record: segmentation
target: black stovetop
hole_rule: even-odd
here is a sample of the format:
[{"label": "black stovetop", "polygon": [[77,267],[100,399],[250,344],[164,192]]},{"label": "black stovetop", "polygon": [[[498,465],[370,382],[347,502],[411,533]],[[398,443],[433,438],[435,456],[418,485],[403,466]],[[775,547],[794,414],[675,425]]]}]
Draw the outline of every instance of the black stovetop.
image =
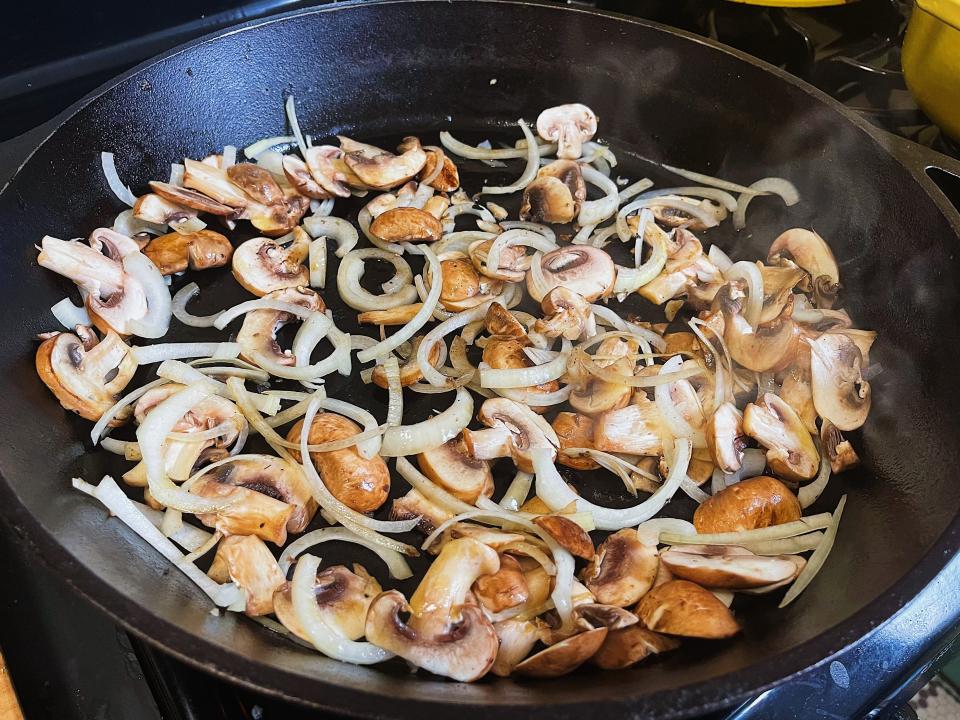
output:
[{"label": "black stovetop", "polygon": [[[26,552],[20,539],[0,522],[0,643],[27,720],[155,720],[321,720],[333,716],[285,703],[222,681],[160,653],[134,638],[72,592],[67,583]],[[959,157],[960,153],[916,108],[899,73],[899,47],[910,3],[899,0],[867,0],[838,7],[813,10],[769,9],[714,0],[602,0],[585,4],[646,17],[716,39],[763,58],[817,85],[884,129]],[[51,0],[44,44],[23,29],[36,13],[36,5],[18,5],[0,33],[6,56],[0,63],[0,142],[0,187],[46,131],[47,120],[110,77],[166,48],[236,22],[311,3],[300,0],[205,0],[132,6],[115,0],[99,2],[79,20],[71,2]],[[710,716],[709,720],[790,720],[810,718],[910,717],[903,706],[932,673],[960,633],[960,556],[897,616],[832,662],[799,675],[742,705]],[[935,178],[960,208],[960,181],[945,174]]]}]

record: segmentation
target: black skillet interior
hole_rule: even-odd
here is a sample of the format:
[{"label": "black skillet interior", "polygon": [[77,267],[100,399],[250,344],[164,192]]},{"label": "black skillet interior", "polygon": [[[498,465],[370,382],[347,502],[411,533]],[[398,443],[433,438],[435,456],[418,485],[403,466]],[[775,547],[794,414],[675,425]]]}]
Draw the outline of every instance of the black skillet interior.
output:
[{"label": "black skillet interior", "polygon": [[[406,717],[426,711],[480,716],[490,704],[528,714],[598,716],[616,710],[675,717],[727,702],[814,664],[884,621],[942,566],[944,554],[957,548],[957,496],[952,474],[960,459],[955,409],[960,401],[952,358],[958,350],[956,232],[921,185],[842,112],[764,66],[661,28],[558,6],[485,2],[409,2],[336,6],[272,21],[199,43],[143,68],[89,102],[42,145],[0,197],[4,268],[0,390],[8,405],[0,420],[0,462],[5,513],[40,553],[89,597],[152,641],[211,670],[291,697],[354,714]],[[583,101],[599,112],[602,134],[621,158],[614,174],[682,185],[644,159],[699,169],[744,183],[769,175],[787,176],[799,187],[803,201],[791,209],[764,198],[751,206],[749,229],[737,235],[727,225],[704,236],[738,259],[759,257],[779,231],[792,226],[813,227],[831,242],[841,266],[846,306],[859,325],[881,331],[874,357],[884,368],[874,382],[874,408],[866,428],[853,439],[865,462],[861,470],[835,479],[813,510],[832,509],[843,492],[850,496],[837,544],[823,573],[798,601],[782,612],[771,599],[736,600],[746,631],[732,643],[696,643],[626,672],[585,671],[554,682],[491,680],[468,686],[409,675],[402,664],[370,670],[332,662],[288,643],[242,618],[210,616],[206,600],[159,556],[82,496],[67,490],[72,474],[94,481],[121,466],[84,442],[90,425],[67,415],[37,380],[32,363],[36,334],[57,325],[47,309],[71,287],[36,265],[34,245],[45,233],[69,239],[109,222],[120,209],[98,169],[101,149],[115,152],[120,173],[136,190],[169,173],[169,163],[284,132],[283,99],[295,94],[302,126],[318,140],[342,132],[361,138],[395,137],[413,130],[429,143],[446,127],[470,139],[516,139],[515,120],[561,102]],[[210,312],[245,298],[225,270],[196,278],[204,289],[191,311]],[[384,412],[384,396],[353,379],[333,377],[330,394]],[[577,482],[597,501],[627,503],[613,483]],[[354,331],[353,315],[328,288],[325,297],[341,327]],[[409,412],[414,419],[450,402],[449,395],[421,398]],[[173,324],[168,340],[211,339],[210,333]],[[666,512],[688,518],[693,505],[678,497]],[[332,547],[317,552],[330,562],[355,555]],[[371,570],[378,561],[358,550]],[[502,177],[520,173],[512,164]]]}]

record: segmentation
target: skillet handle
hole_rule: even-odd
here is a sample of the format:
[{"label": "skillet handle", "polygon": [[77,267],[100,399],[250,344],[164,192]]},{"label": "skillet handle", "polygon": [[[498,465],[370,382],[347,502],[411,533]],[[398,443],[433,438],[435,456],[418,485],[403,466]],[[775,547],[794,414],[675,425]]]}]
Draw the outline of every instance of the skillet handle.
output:
[{"label": "skillet handle", "polygon": [[873,133],[879,143],[907,168],[923,186],[935,188],[960,211],[960,194],[954,193],[953,197],[926,171],[933,169],[953,176],[952,182],[960,189],[960,160],[954,158],[880,129],[872,128]]}]

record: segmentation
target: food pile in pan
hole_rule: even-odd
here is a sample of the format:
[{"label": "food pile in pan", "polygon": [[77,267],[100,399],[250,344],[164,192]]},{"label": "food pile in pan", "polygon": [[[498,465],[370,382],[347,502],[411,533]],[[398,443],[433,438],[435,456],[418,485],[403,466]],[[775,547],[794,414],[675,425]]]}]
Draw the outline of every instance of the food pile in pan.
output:
[{"label": "food pile in pan", "polygon": [[[339,145],[315,145],[301,133],[291,98],[287,110],[294,135],[256,142],[240,161],[233,147],[200,160],[187,159],[137,198],[120,180],[109,153],[102,163],[111,189],[132,207],[84,240],[41,239],[39,264],[76,282],[84,306],[66,299],[52,309],[67,330],[45,333],[35,358],[38,374],[64,407],[95,423],[91,442],[130,461],[121,482],[73,480],[190,577],[220,610],[239,612],[341,661],[372,665],[396,656],[438,675],[471,682],[489,673],[553,678],[589,661],[602,668],[622,668],[678,646],[683,637],[721,639],[735,635],[749,618],[736,614],[736,594],[778,593],[787,605],[811,582],[831,551],[842,509],[803,516],[835,474],[859,462],[844,433],[862,426],[870,409],[869,354],[875,333],[857,329],[837,303],[841,277],[828,243],[812,230],[794,227],[771,239],[766,257],[734,262],[716,245],[706,249],[697,235],[729,218],[742,228],[750,201],[797,203],[797,192],[787,180],[767,177],[748,187],[667,166],[690,185],[662,189],[616,176],[616,155],[594,139],[598,118],[583,104],[550,107],[510,147],[470,146],[443,132],[437,147],[406,136],[395,152],[339,136]],[[204,318],[187,311],[199,288],[191,281],[171,296],[171,276],[191,275],[226,265],[252,299]],[[323,566],[321,543],[353,543],[377,552],[394,582],[412,577],[406,557],[425,554],[433,560],[410,597],[381,585],[362,564]],[[385,390],[389,406],[384,417],[328,394],[323,380],[337,372]],[[618,510],[584,499],[587,470],[608,472],[636,499]],[[470,163],[524,171],[510,185],[461,187],[460,170]],[[350,334],[338,327],[323,298],[337,292],[370,333]],[[665,323],[626,318],[620,302],[634,293],[665,310]],[[404,404],[415,392],[435,394],[436,414],[416,422],[404,416]],[[691,522],[658,515],[679,491],[699,503]],[[162,342],[172,322],[210,330],[205,342]],[[371,262],[392,265],[393,278],[371,291],[361,281]],[[356,224],[334,215],[339,199],[363,197]],[[246,221],[261,235],[234,246],[229,234]],[[508,466],[512,481],[495,490],[491,466]],[[271,453],[245,452],[246,441],[257,434]],[[116,439],[112,431],[135,426],[135,439]],[[297,327],[291,343],[277,338],[285,326]]]}]

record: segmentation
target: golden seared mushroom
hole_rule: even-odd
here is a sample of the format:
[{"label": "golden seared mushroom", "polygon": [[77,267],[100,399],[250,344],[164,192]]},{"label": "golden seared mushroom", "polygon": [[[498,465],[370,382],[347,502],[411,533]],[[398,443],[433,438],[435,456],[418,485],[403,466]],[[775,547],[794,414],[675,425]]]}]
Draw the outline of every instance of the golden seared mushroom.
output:
[{"label": "golden seared mushroom", "polygon": [[135,218],[149,222],[164,225],[197,217],[199,211],[189,208],[166,199],[155,193],[146,193],[138,198],[133,208]]},{"label": "golden seared mushroom", "polygon": [[596,334],[596,322],[589,304],[582,296],[563,286],[557,286],[545,295],[541,303],[544,317],[536,319],[534,330],[548,338],[563,337],[572,340],[586,339]]},{"label": "golden seared mushroom", "polygon": [[[272,542],[279,547],[286,543],[287,536],[287,525],[294,513],[294,506],[273,496],[272,486],[265,482],[267,474],[261,464],[242,464],[232,471],[228,470],[233,463],[227,463],[214,469],[192,484],[189,491],[202,497],[223,502],[224,506],[214,513],[201,514],[197,516],[203,524],[213,528],[225,535],[254,535],[267,542]],[[270,488],[269,492],[260,492],[261,488]],[[218,479],[222,477],[226,479],[222,482]]]},{"label": "golden seared mushroom", "polygon": [[722,284],[722,276],[719,270],[703,251],[702,244],[693,234],[684,228],[678,228],[671,239],[653,223],[648,223],[645,229],[645,235],[661,234],[666,241],[668,256],[664,267],[656,278],[644,285],[637,291],[641,296],[658,306],[674,298],[685,296],[698,308],[708,306]]},{"label": "golden seared mushroom", "polygon": [[521,219],[536,222],[568,224],[578,215],[581,205],[586,198],[586,189],[579,163],[569,160],[557,160],[541,168],[536,177],[524,190],[520,213]]},{"label": "golden seared mushroom", "polygon": [[434,503],[425,497],[415,489],[411,489],[404,496],[393,499],[388,517],[392,520],[410,520],[419,517],[418,529],[425,534],[429,534],[446,521],[454,517],[453,513]]},{"label": "golden seared mushroom", "polygon": [[188,158],[184,160],[183,188],[197,191],[219,203],[241,210],[254,202],[244,191],[230,179],[226,171],[218,166]]},{"label": "golden seared mushroom", "polygon": [[597,130],[597,117],[589,107],[579,103],[573,103],[553,107],[542,111],[538,117],[536,125],[539,136],[549,142],[558,143],[557,157],[575,160],[581,156],[583,143],[592,139]]},{"label": "golden seared mushroom", "polygon": [[[426,159],[422,170],[419,176],[419,181],[426,184],[440,192],[452,192],[458,189],[460,185],[459,172],[455,163],[444,153],[435,149],[425,149]],[[438,170],[438,163],[443,163]]]},{"label": "golden seared mushroom", "polygon": [[[310,452],[311,459],[325,485],[336,498],[355,511],[362,513],[374,512],[386,501],[390,488],[390,475],[385,461],[378,455],[368,459],[361,456],[358,448],[354,445],[343,449],[324,452]],[[361,433],[361,428],[351,420],[335,413],[322,412],[317,414],[310,428],[308,443],[314,445],[345,439]],[[286,440],[299,443],[304,421],[300,420],[288,432]],[[297,460],[301,459],[298,449],[290,452]]]},{"label": "golden seared mushroom", "polygon": [[[318,572],[315,580],[314,593],[318,608],[325,623],[338,634],[349,640],[358,640],[364,636],[367,612],[375,597],[381,593],[382,589],[378,582],[360,565],[355,563],[352,571],[341,565],[333,566]],[[310,642],[295,613],[292,600],[291,583],[285,582],[275,590],[272,600],[275,613],[278,619],[288,630],[301,639]]]},{"label": "golden seared mushroom", "polygon": [[842,431],[856,430],[865,422],[871,406],[871,386],[862,376],[863,355],[856,343],[847,335],[839,333],[825,333],[816,339],[805,339],[811,350],[811,381],[814,406],[821,417],[830,421]]},{"label": "golden seared mushroom", "polygon": [[517,664],[527,657],[537,641],[538,635],[536,625],[529,620],[513,619],[509,619],[494,623],[494,628],[499,640],[499,647],[496,659],[491,669],[492,674],[502,677],[506,677],[510,675]]},{"label": "golden seared mushroom", "polygon": [[456,437],[437,447],[421,453],[416,458],[421,471],[430,479],[464,502],[474,504],[480,496],[487,497],[492,495],[494,487],[489,461],[470,457],[462,438]]},{"label": "golden seared mushroom", "polygon": [[[444,308],[452,312],[460,312],[477,306],[499,294],[503,288],[502,281],[489,278],[480,274],[466,256],[459,255],[454,257],[441,257],[441,266],[442,288],[439,301]],[[428,275],[428,279],[432,283],[432,276]]]},{"label": "golden seared mushroom", "polygon": [[600,649],[591,657],[591,663],[603,669],[610,670],[628,668],[649,656],[678,648],[681,644],[677,639],[651,631],[639,624],[635,624],[625,628],[610,631]]},{"label": "golden seared mushroom", "polygon": [[255,164],[243,162],[234,164],[226,169],[226,175],[233,184],[240,188],[251,198],[255,201],[267,205],[281,205],[285,203],[284,192],[272,174],[265,169]]},{"label": "golden seared mushroom", "polygon": [[635,529],[627,528],[611,535],[601,544],[594,559],[585,569],[582,576],[587,588],[594,594],[597,603],[622,607],[635,603],[649,591],[655,580],[659,563],[655,546],[644,545],[639,539]]},{"label": "golden seared mushroom", "polygon": [[798,351],[800,334],[796,324],[792,319],[793,300],[792,296],[779,316],[770,322],[762,323],[754,330],[743,314],[746,284],[741,281],[733,281],[720,288],[714,302],[724,316],[724,338],[732,358],[745,368],[758,372],[775,371],[789,365],[795,358]]},{"label": "golden seared mushroom", "polygon": [[779,396],[790,405],[800,418],[807,430],[812,434],[817,432],[816,422],[818,415],[813,401],[811,369],[810,347],[805,343],[800,343],[795,361],[783,373]]},{"label": "golden seared mushroom", "polygon": [[386,242],[398,243],[409,242],[434,242],[440,239],[443,233],[442,226],[439,220],[427,211],[412,207],[395,207],[384,212],[376,217],[370,225],[370,232],[377,237]]},{"label": "golden seared mushroom", "polygon": [[761,556],[739,547],[719,546],[675,546],[661,552],[660,560],[675,577],[693,582],[706,588],[733,590],[753,589],[790,580],[798,574],[797,565],[787,556]]},{"label": "golden seared mushroom", "polygon": [[491,270],[487,265],[487,258],[494,239],[476,240],[468,246],[468,255],[472,263],[479,273],[487,277],[512,282],[522,282],[530,265],[531,259],[526,253],[525,247],[520,245],[508,245],[501,250],[498,266],[496,270]]},{"label": "golden seared mushroom", "polygon": [[764,299],[759,322],[770,322],[781,314],[785,306],[790,300],[794,289],[806,276],[802,270],[796,267],[787,266],[774,266],[760,265],[760,273],[763,284]]},{"label": "golden seared mushroom", "polygon": [[314,178],[307,163],[294,155],[284,155],[282,161],[282,167],[285,177],[297,192],[309,198],[322,200],[334,197],[334,193],[327,190]]},{"label": "golden seared mushroom", "polygon": [[[799,228],[794,228],[784,232],[773,242],[768,253],[768,262],[772,264],[782,264],[784,260],[792,261],[811,277],[811,286],[819,297],[834,298],[840,281],[837,263],[827,243],[815,231]],[[830,302],[822,307],[830,307]]]},{"label": "golden seared mushroom", "polygon": [[[64,408],[92,421],[96,421],[115,404],[120,394],[134,376],[137,365],[128,347],[115,332],[109,332],[97,343],[92,331],[82,330],[86,343],[76,335],[68,333],[57,333],[43,341],[37,350],[35,364],[39,377],[55,396]],[[130,415],[128,408],[120,412],[109,424],[110,428],[122,425]]]},{"label": "golden seared mushroom", "polygon": [[377,189],[389,189],[402,184],[415,177],[426,164],[427,156],[422,148],[418,139],[414,137],[405,137],[399,149],[401,154],[397,155],[371,145],[360,143],[343,136],[338,136],[344,154],[343,159],[347,167],[367,186]]},{"label": "golden seared mushroom", "polygon": [[[250,361],[256,363],[258,357],[266,357],[282,365],[293,366],[296,361],[293,355],[282,350],[276,339],[276,335],[283,326],[299,319],[294,315],[285,311],[261,309],[252,311],[246,314],[237,339],[241,356]],[[320,295],[307,287],[289,287],[270,292],[263,296],[268,299],[300,306],[313,311],[322,312],[326,307]]]},{"label": "golden seared mushroom", "polygon": [[310,238],[301,228],[295,228],[292,242],[285,247],[268,238],[254,238],[243,243],[234,251],[232,265],[232,272],[237,281],[247,290],[256,296],[261,297],[272,291],[309,285],[309,269],[303,264],[308,255]]},{"label": "golden seared mushroom", "polygon": [[727,402],[717,408],[707,420],[705,431],[706,440],[712,460],[723,473],[730,474],[737,472],[741,467],[743,452],[746,447],[747,439],[744,433],[742,415],[733,403]]},{"label": "golden seared mushroom", "polygon": [[801,482],[814,478],[819,468],[820,456],[810,434],[797,414],[782,398],[767,392],[757,403],[747,405],[744,412],[743,431],[767,449],[767,463],[774,473],[786,479]]},{"label": "golden seared mushroom", "polygon": [[[409,358],[400,368],[400,383],[403,388],[418,382],[424,378],[416,358],[419,345],[423,341],[423,336],[418,336],[414,338]],[[373,369],[372,380],[378,387],[388,389],[389,384],[383,364],[379,364]],[[435,368],[441,364],[441,343],[435,343],[428,354],[428,360]]]},{"label": "golden seared mushroom", "polygon": [[566,412],[560,412],[554,419],[551,425],[558,438],[560,451],[557,460],[560,464],[579,470],[590,470],[600,468],[599,464],[587,455],[569,455],[562,451],[568,448],[586,448],[593,449],[594,423],[592,418],[585,414]]},{"label": "golden seared mushroom", "polygon": [[672,580],[651,590],[638,604],[636,613],[647,628],[659,633],[709,639],[720,639],[730,637],[739,632],[740,628],[732,613],[713,593],[694,583],[684,580]]},{"label": "golden seared mushroom", "polygon": [[602,645],[608,633],[607,627],[600,627],[568,637],[529,657],[514,668],[515,673],[522,676],[538,678],[555,678],[571,673],[592,657]]},{"label": "golden seared mushroom", "polygon": [[[523,326],[518,322],[508,310],[498,303],[492,303],[489,307],[484,320],[485,326],[490,335],[483,350],[482,361],[492,368],[499,369],[508,369],[532,367],[534,364],[523,349],[532,345]],[[559,383],[554,380],[527,388],[527,392],[552,393],[559,389]],[[544,412],[546,408],[533,407],[534,412]]]},{"label": "golden seared mushroom", "polygon": [[635,455],[659,455],[663,453],[662,434],[662,421],[655,402],[641,395],[635,395],[633,402],[625,407],[604,412],[595,418],[594,433],[594,446],[599,450],[610,452],[620,452]]},{"label": "golden seared mushroom", "polygon": [[[176,206],[182,206],[198,212],[203,212],[222,217],[235,217],[236,209],[229,205],[215,200],[198,191],[158,181],[151,181],[147,184],[157,196]],[[140,207],[143,214],[148,214],[148,206],[144,205]],[[151,200],[151,206],[155,202]]]},{"label": "golden seared mushroom", "polygon": [[474,583],[472,589],[481,606],[492,613],[497,613],[509,608],[515,607],[527,601],[529,597],[529,592],[524,574],[517,559],[510,555],[501,553],[499,569],[494,573],[479,577]]},{"label": "golden seared mushroom", "polygon": [[[633,387],[602,380],[586,373],[582,379],[572,379],[573,390],[570,396],[570,405],[579,412],[592,416],[624,407],[629,403],[633,393]],[[603,340],[599,345],[592,360],[596,365],[625,376],[633,376],[636,366],[635,356],[640,346],[636,340],[610,337]]]},{"label": "golden seared mushroom", "polygon": [[[393,325],[405,325],[416,316],[417,312],[422,308],[422,303],[414,303],[406,305],[401,305],[394,308],[383,310],[375,310],[358,313],[357,319],[360,324],[366,324],[386,326]],[[385,375],[384,380],[382,387],[386,387]],[[415,382],[421,378],[410,381]],[[439,349],[439,345],[435,346]]]},{"label": "golden seared mushroom", "polygon": [[262,540],[252,535],[236,535],[223,538],[217,546],[217,551],[208,573],[213,580],[220,583],[233,582],[247,593],[247,600],[244,613],[252,617],[274,613],[274,592],[285,583],[285,578],[273,555]]},{"label": "golden seared mushroom", "polygon": [[595,554],[594,545],[588,533],[579,525],[571,520],[560,515],[553,515],[545,514],[534,518],[533,522],[539,527],[545,531],[561,546],[575,556],[588,560],[592,560]]},{"label": "golden seared mushroom", "polygon": [[589,303],[608,295],[612,291],[616,276],[615,264],[608,254],[601,249],[588,246],[570,245],[553,250],[541,256],[539,271],[533,267],[527,274],[527,289],[535,301],[542,302],[546,294],[556,287],[561,286],[581,296]]},{"label": "golden seared mushroom", "polygon": [[[368,641],[405,659],[409,662],[436,674],[464,682],[476,681],[488,672],[496,659],[499,643],[495,630],[480,607],[466,602],[472,584],[481,576],[495,573],[499,567],[499,557],[494,550],[470,538],[460,538],[447,543],[429,568],[409,603],[400,592],[393,590],[381,594],[373,602],[367,615],[365,633]],[[409,612],[407,621],[401,616]]]},{"label": "golden seared mushroom", "polygon": [[[304,151],[304,160],[313,179],[324,191],[335,197],[350,197],[352,188],[361,189],[367,187],[346,164],[344,160],[344,154],[340,147],[321,145],[308,148]],[[285,166],[285,174],[289,175]]]},{"label": "golden seared mushroom", "polygon": [[176,232],[157,237],[151,240],[143,252],[158,268],[163,275],[170,275],[182,272],[188,269],[201,270],[224,266],[229,262],[233,254],[233,247],[224,235],[210,230],[203,230],[193,233],[183,234]]},{"label": "golden seared mushroom", "polygon": [[850,442],[845,439],[838,428],[828,420],[824,419],[820,431],[821,444],[830,463],[832,472],[836,474],[857,466],[859,462],[859,458]]},{"label": "golden seared mushroom", "polygon": [[698,533],[705,534],[751,530],[798,520],[801,516],[801,508],[795,495],[780,480],[767,476],[758,476],[734,484],[713,495],[699,506],[695,512],[693,522]]},{"label": "golden seared mushroom", "polygon": [[463,439],[470,456],[477,459],[493,459],[503,457],[511,457],[518,469],[528,472],[533,472],[532,450],[548,450],[554,458],[560,442],[554,431],[545,420],[526,406],[506,398],[492,398],[484,401],[477,418],[489,428],[484,430],[463,430]]}]

